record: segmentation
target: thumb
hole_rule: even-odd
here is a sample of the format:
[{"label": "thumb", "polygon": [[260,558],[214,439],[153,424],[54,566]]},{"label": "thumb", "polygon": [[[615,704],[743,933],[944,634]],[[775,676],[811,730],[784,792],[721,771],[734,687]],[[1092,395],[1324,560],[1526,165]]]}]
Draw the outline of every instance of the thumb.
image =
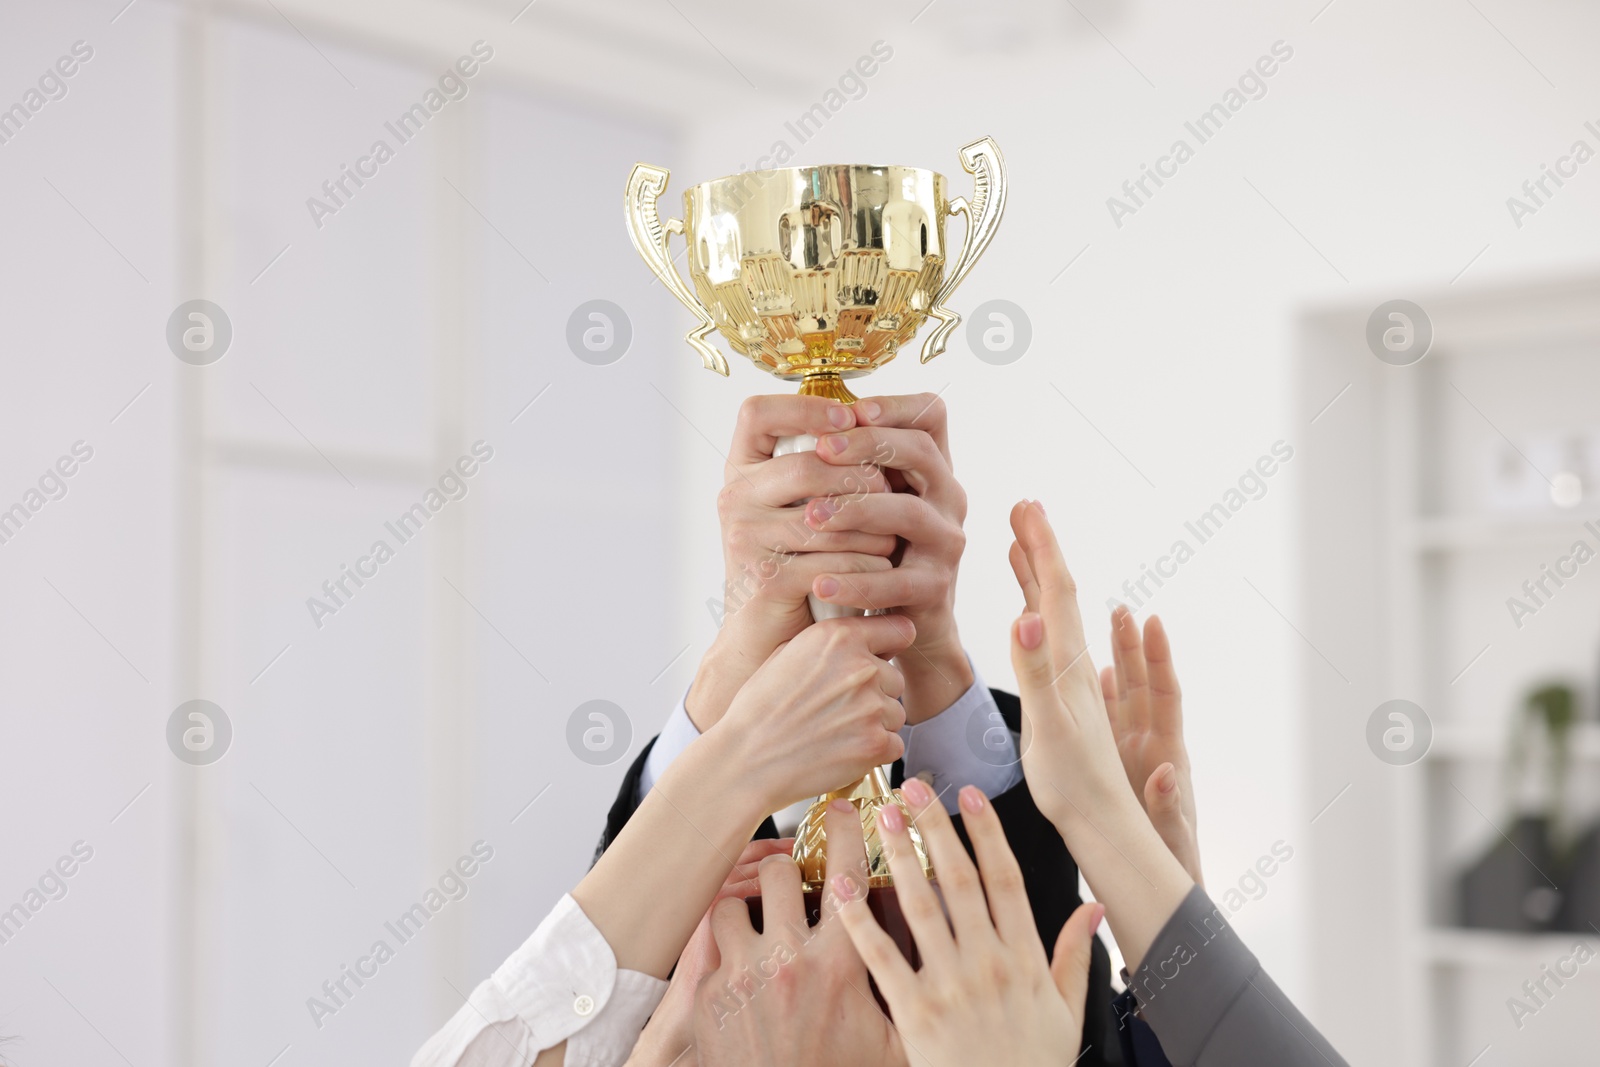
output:
[{"label": "thumb", "polygon": [[1057,989],[1081,1028],[1088,989],[1088,977],[1094,938],[1105,912],[1104,906],[1098,902],[1081,904],[1064,925],[1058,937],[1050,967],[1051,975]]},{"label": "thumb", "polygon": [[1013,624],[1011,632],[1011,657],[1021,694],[1024,698],[1045,695],[1044,690],[1050,689],[1054,674],[1048,643],[1045,639],[1043,618],[1038,612],[1023,612]]},{"label": "thumb", "polygon": [[1153,771],[1142,790],[1146,809],[1152,822],[1160,829],[1163,819],[1174,816],[1181,817],[1180,808],[1181,794],[1174,765],[1167,761]]},{"label": "thumb", "polygon": [[1164,763],[1153,772],[1143,788],[1144,801],[1149,819],[1164,843],[1198,885],[1203,885],[1196,836],[1181,807],[1182,793],[1175,769],[1171,763]]}]

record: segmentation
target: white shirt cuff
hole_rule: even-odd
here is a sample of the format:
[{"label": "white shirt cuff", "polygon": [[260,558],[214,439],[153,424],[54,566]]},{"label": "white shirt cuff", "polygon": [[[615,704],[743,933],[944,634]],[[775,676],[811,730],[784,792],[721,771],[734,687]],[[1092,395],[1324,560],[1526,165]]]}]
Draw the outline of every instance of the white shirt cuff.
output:
[{"label": "white shirt cuff", "polygon": [[531,936],[485,981],[478,986],[455,1016],[416,1054],[412,1067],[465,1064],[525,1064],[544,1050],[566,1042],[565,1063],[571,1067],[615,1067],[625,1061],[668,986],[665,981],[637,972],[618,969],[610,946],[570,895],[565,894]]},{"label": "white shirt cuff", "polygon": [[[973,783],[991,797],[1006,793],[1023,781],[1017,737],[1006,725],[990,690],[974,666],[974,684],[948,708],[920,724],[904,727],[899,733],[906,746],[905,776],[920,778],[939,795],[948,812],[956,814],[959,787]],[[686,711],[686,691],[662,728],[641,772],[639,791],[641,800],[671,764],[700,734]]]},{"label": "white shirt cuff", "polygon": [[974,666],[972,686],[950,707],[920,724],[904,726],[899,734],[905,742],[904,776],[921,778],[940,798],[948,813],[956,814],[960,787],[970,784],[979,787],[991,798],[1009,791],[1024,780],[1016,735],[1009,730],[987,685]]}]

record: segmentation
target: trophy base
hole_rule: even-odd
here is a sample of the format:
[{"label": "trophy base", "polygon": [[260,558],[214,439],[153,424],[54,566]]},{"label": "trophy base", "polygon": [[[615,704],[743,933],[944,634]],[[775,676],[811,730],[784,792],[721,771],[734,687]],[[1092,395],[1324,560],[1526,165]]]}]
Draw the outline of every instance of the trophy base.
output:
[{"label": "trophy base", "polygon": [[[870,911],[878,923],[894,942],[913,969],[920,969],[920,954],[905,918],[895,889],[891,887],[869,887],[866,900]],[[815,927],[822,920],[823,890],[810,890],[803,893],[805,914],[808,927]],[[753,927],[759,933],[764,930],[762,899],[759,895],[745,898]],[[890,1014],[887,1005],[873,982],[871,992],[886,1015]],[[795,930],[795,951],[800,953],[804,938]],[[830,916],[830,920],[838,921],[837,916]]]}]

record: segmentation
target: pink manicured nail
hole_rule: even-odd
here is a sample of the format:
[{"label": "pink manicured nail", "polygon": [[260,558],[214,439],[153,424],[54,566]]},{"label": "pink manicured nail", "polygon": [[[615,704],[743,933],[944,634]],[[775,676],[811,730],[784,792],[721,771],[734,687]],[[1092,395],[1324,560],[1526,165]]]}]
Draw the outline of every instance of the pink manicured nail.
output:
[{"label": "pink manicured nail", "polygon": [[1048,518],[1047,512],[1041,500],[1034,500],[1033,504],[1037,507],[1040,512]]},{"label": "pink manicured nail", "polygon": [[1036,612],[1026,612],[1019,618],[1018,629],[1018,638],[1025,650],[1032,651],[1040,647],[1043,635],[1042,617]]},{"label": "pink manicured nail", "polygon": [[841,874],[835,876],[832,880],[833,891],[839,899],[847,901],[854,899],[855,886],[849,876]]},{"label": "pink manicured nail", "polygon": [[891,833],[900,833],[905,831],[905,823],[902,811],[896,806],[891,804],[880,808],[878,814],[878,820],[882,827]]},{"label": "pink manicured nail", "polygon": [[845,405],[841,403],[832,403],[827,410],[827,417],[831,425],[839,429],[850,429],[855,423],[853,412]]},{"label": "pink manicured nail", "polygon": [[926,806],[932,799],[932,794],[927,785],[918,778],[907,778],[902,785],[901,791],[905,798],[918,808]]},{"label": "pink manicured nail", "polygon": [[839,584],[835,579],[828,577],[821,577],[816,581],[815,590],[818,596],[824,599],[832,597],[838,593],[840,588]]},{"label": "pink manicured nail", "polygon": [[882,411],[881,407],[878,403],[871,401],[861,401],[859,404],[860,409],[868,420],[875,420],[880,417]]},{"label": "pink manicured nail", "polygon": [[969,785],[962,788],[959,793],[960,806],[965,810],[972,813],[977,813],[982,811],[987,801],[982,791],[975,786]]},{"label": "pink manicured nail", "polygon": [[823,440],[827,447],[833,454],[837,455],[845,451],[849,445],[849,439],[846,435],[840,434],[827,435]]},{"label": "pink manicured nail", "polygon": [[828,804],[829,809],[844,815],[849,815],[854,813],[856,809],[849,801],[843,798],[836,798]]},{"label": "pink manicured nail", "polygon": [[1165,768],[1164,772],[1158,782],[1158,788],[1161,793],[1166,794],[1170,793],[1177,787],[1175,769],[1169,765]]},{"label": "pink manicured nail", "polygon": [[830,498],[820,497],[811,501],[808,506],[812,521],[820,524],[826,522],[840,511],[840,505]]}]

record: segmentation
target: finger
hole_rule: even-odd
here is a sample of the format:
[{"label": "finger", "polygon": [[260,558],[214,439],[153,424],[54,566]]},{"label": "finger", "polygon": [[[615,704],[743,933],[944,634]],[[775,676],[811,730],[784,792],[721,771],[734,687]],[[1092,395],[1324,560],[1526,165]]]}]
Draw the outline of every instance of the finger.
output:
[{"label": "finger", "polygon": [[[850,897],[839,893],[839,885],[855,891],[855,895],[864,899],[870,882],[870,869],[867,857],[860,811],[854,804],[847,800],[840,798],[831,801],[824,811],[825,886],[824,916],[836,915]],[[824,922],[818,934],[836,937],[841,935],[833,928],[839,924]]]},{"label": "finger", "polygon": [[838,618],[815,623],[811,629],[817,631],[819,640],[832,640],[836,632],[858,642],[873,655],[881,657],[891,656],[909,648],[915,639],[915,626],[909,619],[898,615],[881,615]]},{"label": "finger", "polygon": [[1147,619],[1145,627],[1145,658],[1148,668],[1151,692],[1156,699],[1153,711],[1156,726],[1167,732],[1182,732],[1181,692],[1172,657],[1169,639],[1163,623],[1159,617],[1152,615]]},{"label": "finger", "polygon": [[1020,866],[1006,838],[1004,830],[989,798],[974,785],[961,789],[959,800],[964,826],[975,851],[994,931],[1006,945],[1020,948],[1035,947],[1042,958],[1043,948],[1027,895]]},{"label": "finger", "polygon": [[864,427],[848,431],[828,434],[818,440],[816,455],[826,463],[840,467],[873,467],[901,472],[905,487],[918,495],[929,497],[942,504],[960,501],[964,506],[964,494],[955,480],[945,453],[940,450],[927,432],[913,429],[886,429]]},{"label": "finger", "polygon": [[740,865],[758,863],[767,856],[791,851],[795,839],[790,838],[756,838],[747,843],[742,851],[738,861]]},{"label": "finger", "polygon": [[947,464],[951,464],[948,443],[948,421],[946,404],[937,394],[924,393],[912,395],[870,397],[860,400],[854,408],[858,425],[920,429],[927,433],[944,456]]},{"label": "finger", "polygon": [[878,682],[880,690],[891,702],[898,702],[904,693],[906,684],[903,673],[891,660],[884,659],[878,670],[879,677]]},{"label": "finger", "polygon": [[743,465],[771,458],[779,437],[804,434],[821,435],[853,427],[858,422],[851,406],[826,398],[779,394],[763,394],[748,398],[741,406],[729,454],[730,462]]},{"label": "finger", "polygon": [[[915,820],[938,876],[946,907],[958,941],[963,946],[973,947],[996,940],[996,933],[985,899],[984,885],[972,860],[957,834],[951,818],[926,784],[911,778],[902,791],[917,809]],[[900,875],[896,870],[896,885],[900,885]]]},{"label": "finger", "polygon": [[[857,499],[853,497],[820,497],[804,506],[762,509],[748,517],[725,520],[722,526],[725,547],[736,558],[749,558],[765,555],[782,556],[799,553],[857,553],[887,557],[893,554],[899,543],[893,535],[863,533],[844,524],[828,527],[810,522],[809,509],[822,507],[824,501]],[[886,497],[891,494],[873,494]]]},{"label": "finger", "polygon": [[1026,554],[1020,545],[1014,541],[1009,549],[1009,560],[1018,583],[1024,595],[1026,611],[1035,612],[1039,611],[1038,600],[1038,585],[1028,564]]},{"label": "finger", "polygon": [[830,553],[818,552],[784,556],[774,555],[746,563],[742,580],[746,589],[773,594],[779,600],[793,599],[803,600],[819,574],[850,575],[893,568],[893,563],[884,557],[851,553]]},{"label": "finger", "polygon": [[1110,665],[1101,669],[1100,676],[1102,695],[1115,736],[1121,738],[1126,729],[1125,714],[1119,698],[1115,668]]},{"label": "finger", "polygon": [[841,467],[828,464],[816,453],[807,451],[776,457],[739,470],[735,476],[742,478],[733,491],[741,499],[774,508],[786,507],[812,497],[825,496],[851,497],[891,491],[889,483],[881,471],[873,466],[857,466]]},{"label": "finger", "polygon": [[1081,615],[1078,607],[1076,583],[1067,567],[1054,532],[1038,502],[1022,502],[1014,506],[1011,515],[1012,526],[1039,586],[1039,607],[1051,656],[1064,676],[1089,685],[1098,694],[1097,672],[1088,654]]},{"label": "finger", "polygon": [[869,610],[882,610],[942,603],[948,595],[952,578],[952,568],[927,560],[919,564],[903,564],[874,572],[840,573],[824,573],[813,579],[810,592],[826,603]]},{"label": "finger", "polygon": [[741,899],[725,898],[716,903],[711,910],[712,930],[720,956],[737,958],[751,954],[757,937],[750,919],[748,906]]},{"label": "finger", "polygon": [[[878,828],[884,843],[899,903],[926,967],[944,968],[946,974],[953,974],[959,963],[956,947],[942,906],[927,878],[910,840],[905,810],[898,804],[890,804],[878,809]],[[932,824],[932,809],[937,809],[953,839],[954,833],[941,806],[934,802],[931,790],[917,779],[908,779],[900,793],[911,808],[912,819],[921,820],[919,827]],[[956,857],[944,854],[932,857],[946,900],[950,900],[954,881],[960,878]],[[976,872],[957,841],[960,859],[967,867],[968,899],[976,882]],[[928,843],[928,833],[923,830],[924,843]]]},{"label": "finger", "polygon": [[1195,881],[1204,885],[1194,828],[1183,811],[1183,790],[1174,766],[1169,761],[1152,772],[1143,789],[1143,798],[1150,821],[1169,850]]},{"label": "finger", "polygon": [[[1023,723],[1025,732],[1047,723],[1032,713],[1034,708],[1047,712],[1059,707],[1059,695],[1054,687],[1055,674],[1048,645],[1045,640],[1043,620],[1039,613],[1026,611],[1013,622],[1011,633],[1011,657],[1024,710]],[[1025,736],[1024,750],[1031,746]]]},{"label": "finger", "polygon": [[860,534],[896,537],[918,545],[937,545],[955,542],[951,555],[958,557],[965,541],[960,524],[941,511],[929,500],[911,493],[871,493],[849,498],[819,498],[806,505],[806,524],[819,532],[854,531]]},{"label": "finger", "polygon": [[763,907],[763,931],[792,930],[805,921],[805,915],[800,872],[793,860],[786,856],[769,856],[760,863],[759,874]]},{"label": "finger", "polygon": [[1050,968],[1054,984],[1080,1027],[1084,1016],[1093,941],[1105,911],[1104,906],[1098,903],[1086,903],[1079,906],[1064,925],[1058,937]]},{"label": "finger", "polygon": [[1126,605],[1118,605],[1112,616],[1112,638],[1119,696],[1124,703],[1130,726],[1136,730],[1146,729],[1149,724],[1149,693],[1144,651],[1137,622]]},{"label": "finger", "polygon": [[882,929],[868,906],[864,887],[841,878],[836,886],[830,879],[829,891],[843,904],[838,913],[845,932],[889,1005],[891,1014],[903,1020],[909,1018],[917,991],[917,977],[894,940]]}]

